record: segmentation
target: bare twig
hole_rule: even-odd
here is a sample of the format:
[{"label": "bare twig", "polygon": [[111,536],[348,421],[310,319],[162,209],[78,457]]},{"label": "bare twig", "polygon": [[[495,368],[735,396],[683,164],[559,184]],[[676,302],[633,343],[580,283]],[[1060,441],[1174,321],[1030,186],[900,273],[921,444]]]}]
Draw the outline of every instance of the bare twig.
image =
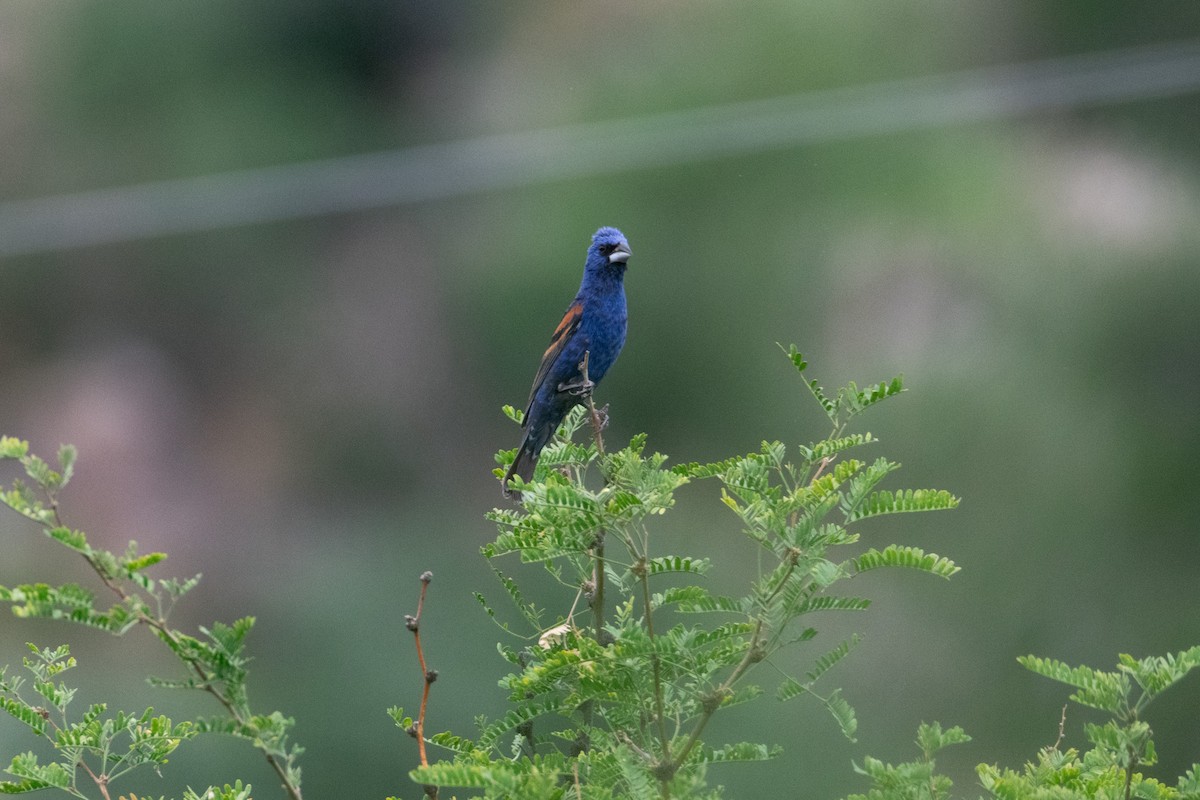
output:
[{"label": "bare twig", "polygon": [[1058,736],[1051,750],[1057,751],[1061,742],[1063,741],[1064,737],[1065,724],[1066,720],[1067,704],[1064,704],[1062,711],[1058,729]]},{"label": "bare twig", "polygon": [[821,459],[816,472],[810,481],[810,484],[814,482],[818,479],[825,469],[833,460],[831,457],[826,456]]},{"label": "bare twig", "polygon": [[[413,633],[418,659],[423,681],[423,691],[418,716],[413,730],[409,731],[417,740],[421,767],[429,766],[425,744],[424,730],[428,700],[431,686],[438,676],[437,671],[428,669],[422,647],[419,626],[428,587],[433,577],[432,572],[426,571],[420,575],[421,588],[416,615],[405,615],[405,627]],[[439,787],[427,784],[423,787],[425,795],[432,800],[437,800]]]}]

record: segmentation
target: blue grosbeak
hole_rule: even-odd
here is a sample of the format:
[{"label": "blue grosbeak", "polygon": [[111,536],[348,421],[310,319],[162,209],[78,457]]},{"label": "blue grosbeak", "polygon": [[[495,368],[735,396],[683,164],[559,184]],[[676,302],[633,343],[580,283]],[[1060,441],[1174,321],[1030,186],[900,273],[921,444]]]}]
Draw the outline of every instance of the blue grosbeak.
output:
[{"label": "blue grosbeak", "polygon": [[[535,377],[524,417],[525,435],[514,461],[503,480],[504,494],[514,495],[508,484],[514,475],[530,481],[541,452],[571,407],[581,403],[606,373],[621,351],[626,337],[627,311],[623,280],[630,251],[624,235],[613,227],[602,227],[594,235],[587,254],[582,282],[578,293],[555,330]],[[581,368],[586,353],[587,381]]]}]

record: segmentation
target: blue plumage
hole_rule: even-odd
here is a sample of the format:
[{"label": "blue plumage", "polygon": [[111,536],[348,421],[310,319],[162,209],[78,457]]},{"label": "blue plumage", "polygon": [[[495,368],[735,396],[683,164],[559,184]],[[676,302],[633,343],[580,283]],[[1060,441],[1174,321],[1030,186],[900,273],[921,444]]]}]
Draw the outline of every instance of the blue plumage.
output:
[{"label": "blue plumage", "polygon": [[508,481],[516,474],[526,481],[531,479],[540,453],[570,409],[581,402],[591,387],[583,387],[580,366],[586,352],[588,356],[588,377],[593,386],[601,380],[621,352],[626,336],[627,312],[623,280],[630,251],[625,237],[616,228],[602,227],[594,235],[588,251],[580,289],[554,333],[534,380],[525,414],[526,433],[516,457],[504,479],[505,494],[509,496]]}]

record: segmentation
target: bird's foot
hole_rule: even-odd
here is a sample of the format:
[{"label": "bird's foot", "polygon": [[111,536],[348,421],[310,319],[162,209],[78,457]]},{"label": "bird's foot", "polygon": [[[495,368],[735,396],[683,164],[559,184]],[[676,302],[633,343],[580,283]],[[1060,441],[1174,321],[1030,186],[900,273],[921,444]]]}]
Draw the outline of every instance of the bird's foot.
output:
[{"label": "bird's foot", "polygon": [[584,398],[590,396],[595,386],[593,381],[585,379],[578,379],[573,381],[563,382],[558,385],[558,391],[567,393],[573,396]]},{"label": "bird's foot", "polygon": [[599,431],[605,431],[609,422],[609,407],[607,403],[604,407],[594,409],[595,413],[593,423],[597,427]]}]

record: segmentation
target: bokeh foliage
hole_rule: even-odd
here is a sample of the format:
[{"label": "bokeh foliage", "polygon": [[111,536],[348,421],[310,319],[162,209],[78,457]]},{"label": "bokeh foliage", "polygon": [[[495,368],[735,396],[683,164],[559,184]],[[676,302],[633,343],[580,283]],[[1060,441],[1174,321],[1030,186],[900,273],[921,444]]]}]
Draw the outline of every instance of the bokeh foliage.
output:
[{"label": "bokeh foliage", "polygon": [[[328,688],[344,677],[388,691],[391,665],[366,655],[349,665],[333,655],[376,640],[400,578],[416,570],[463,568],[489,531],[477,512],[494,504],[489,456],[512,436],[495,406],[522,398],[541,346],[574,288],[588,232],[617,223],[632,240],[630,345],[603,388],[618,434],[652,430],[654,447],[685,461],[710,461],[790,430],[795,441],[811,440],[820,413],[797,411],[768,342],[795,339],[834,370],[908,375],[922,401],[881,409],[875,428],[920,483],[945,479],[972,502],[952,520],[929,522],[930,545],[971,568],[948,587],[885,604],[866,626],[860,662],[845,664],[846,688],[878,715],[859,720],[864,751],[898,753],[920,717],[953,721],[1018,762],[1031,726],[1054,733],[1060,700],[1011,664],[1013,653],[1038,652],[1075,663],[1106,663],[1113,652],[1173,652],[1200,639],[1200,620],[1176,611],[1175,599],[1194,587],[1200,424],[1187,399],[1196,395],[1200,164],[1194,95],[815,145],[545,184],[409,207],[9,259],[0,264],[0,421],[48,453],[66,439],[113,467],[77,483],[79,512],[99,545],[119,550],[130,537],[171,552],[185,575],[206,569],[211,582],[197,590],[222,618],[258,611],[265,705],[290,709],[297,693],[314,707],[298,734],[321,763],[366,767],[392,758],[385,718],[374,736],[350,743],[339,723],[347,701]],[[747,99],[1190,37],[1200,30],[1200,6],[1119,2],[771,3],[474,8],[425,3],[281,3],[18,0],[0,7],[0,198],[7,200]],[[441,645],[465,685],[494,683],[501,667],[471,657],[466,642],[488,630],[469,595],[432,609],[461,627]],[[721,538],[684,506],[663,528],[677,548],[721,546]],[[1195,733],[1164,719],[1162,769],[1179,775],[1194,758]],[[44,546],[0,520],[5,562],[15,567],[48,561]],[[498,708],[486,690],[457,697],[446,726],[461,729]],[[122,656],[99,635],[72,648],[89,670],[118,671]],[[243,775],[235,752],[208,751],[201,763],[172,762],[200,785],[214,760]],[[748,796],[783,779],[772,763],[762,782],[732,768],[726,783]],[[962,787],[979,757],[970,744],[941,758]],[[820,722],[789,707],[776,720],[798,738]],[[831,745],[806,771],[860,757],[852,746]],[[305,774],[322,795],[340,789],[335,769]],[[831,797],[856,785],[832,774],[810,790]],[[897,654],[884,677],[867,667],[883,651]],[[13,621],[0,619],[0,641],[24,642]],[[483,586],[491,574],[475,564],[463,583]],[[296,591],[309,580],[331,587],[318,597]],[[1182,685],[1180,703],[1200,704],[1200,693]],[[1012,698],[1032,692],[1036,702],[1014,709]]]}]

